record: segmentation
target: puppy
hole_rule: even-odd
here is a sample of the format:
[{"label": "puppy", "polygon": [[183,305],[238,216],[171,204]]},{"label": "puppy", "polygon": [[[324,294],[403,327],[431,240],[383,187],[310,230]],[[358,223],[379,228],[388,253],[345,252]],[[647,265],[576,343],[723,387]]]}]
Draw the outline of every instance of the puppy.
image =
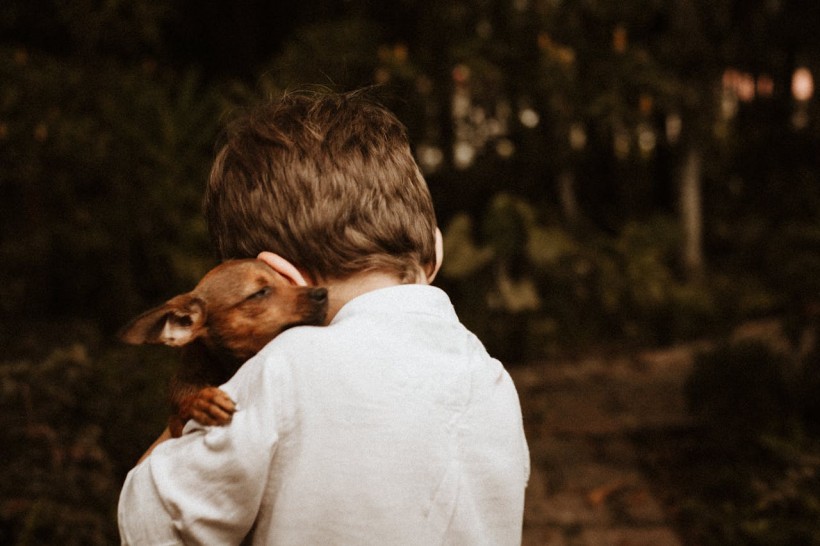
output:
[{"label": "puppy", "polygon": [[208,272],[191,292],[177,296],[160,306],[138,316],[120,331],[119,338],[130,344],[161,344],[183,348],[182,363],[171,381],[169,392],[172,411],[168,424],[172,436],[179,437],[185,424],[191,417],[205,425],[223,425],[229,422],[237,408],[228,396],[216,387],[229,379],[245,361],[262,349],[268,342],[287,328],[298,325],[321,325],[326,318],[328,301],[326,288],[296,287],[259,259],[226,261]]}]

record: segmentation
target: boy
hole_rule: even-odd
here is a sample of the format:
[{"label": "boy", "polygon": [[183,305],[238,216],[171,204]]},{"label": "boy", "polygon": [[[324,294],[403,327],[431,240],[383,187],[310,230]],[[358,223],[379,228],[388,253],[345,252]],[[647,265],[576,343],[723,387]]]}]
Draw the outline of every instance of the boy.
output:
[{"label": "boy", "polygon": [[123,544],[238,544],[250,533],[253,544],[314,545],[440,545],[519,544],[529,460],[516,390],[502,365],[487,355],[479,341],[460,324],[445,293],[429,285],[442,262],[441,236],[436,226],[430,195],[411,154],[404,127],[392,114],[359,93],[314,95],[294,92],[251,113],[230,129],[214,163],[206,192],[205,209],[212,238],[223,259],[258,256],[296,285],[321,285],[329,288],[330,305],[326,327],[296,327],[283,333],[247,362],[223,388],[241,408],[226,427],[206,427],[191,421],[181,438],[166,442],[163,436],[127,477],[120,499],[119,518]]}]

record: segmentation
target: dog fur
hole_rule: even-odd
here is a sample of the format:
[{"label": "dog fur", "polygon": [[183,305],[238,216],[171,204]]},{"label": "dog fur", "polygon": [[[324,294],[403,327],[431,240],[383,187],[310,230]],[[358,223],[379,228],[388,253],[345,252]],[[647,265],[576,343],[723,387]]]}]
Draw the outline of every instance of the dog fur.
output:
[{"label": "dog fur", "polygon": [[228,424],[237,408],[227,395],[216,387],[229,379],[241,365],[285,329],[298,325],[322,325],[327,313],[328,301],[326,288],[296,286],[262,261],[253,259],[227,261],[209,271],[192,291],[175,297],[165,303],[138,316],[121,330],[119,337],[128,344],[160,344],[183,348],[182,363],[170,383],[169,394],[172,410],[168,423],[172,436],[180,436],[185,423],[192,418],[207,426]]}]

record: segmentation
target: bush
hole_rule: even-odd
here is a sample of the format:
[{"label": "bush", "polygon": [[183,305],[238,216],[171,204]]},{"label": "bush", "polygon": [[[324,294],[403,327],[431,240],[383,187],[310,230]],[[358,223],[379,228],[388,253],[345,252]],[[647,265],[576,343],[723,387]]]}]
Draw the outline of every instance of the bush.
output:
[{"label": "bush", "polygon": [[445,256],[441,282],[450,293],[461,316],[494,353],[509,360],[548,356],[560,351],[611,343],[659,345],[714,333],[742,308],[739,302],[748,297],[744,285],[710,284],[711,278],[698,283],[682,281],[677,272],[678,231],[674,219],[662,216],[639,222],[628,222],[616,236],[581,229],[571,230],[551,222],[534,206],[512,194],[500,193],[493,198],[480,223],[465,213],[457,214],[445,229]]},{"label": "bush", "polygon": [[149,351],[141,354],[118,348],[104,350],[93,356],[88,343],[78,342],[53,350],[41,359],[0,362],[0,442],[4,447],[4,464],[0,470],[0,543],[12,545],[104,545],[117,543],[116,506],[121,485],[126,472],[163,428],[167,413],[165,386],[170,362],[167,355]]},{"label": "bush", "polygon": [[133,314],[171,293],[189,288],[211,265],[200,203],[220,111],[215,92],[203,89],[194,71],[179,76],[163,72],[150,62],[128,67],[110,59],[88,64],[81,59],[57,59],[20,49],[0,48],[0,164],[0,199],[4,204],[0,222],[0,258],[6,266],[0,274],[0,316],[31,319],[42,316],[92,317],[111,331]]},{"label": "bush", "polygon": [[727,345],[699,356],[686,387],[687,398],[694,414],[720,437],[727,438],[727,442],[740,444],[765,434],[786,435],[796,424],[797,410],[795,406],[794,387],[786,373],[790,362],[785,355],[777,353],[762,343],[755,342],[736,345]]},{"label": "bush", "polygon": [[683,532],[697,544],[748,545],[820,544],[820,441],[809,425],[810,407],[820,394],[817,383],[805,383],[806,363],[798,361],[789,353],[779,352],[760,342],[724,346],[699,356],[687,386],[687,396],[693,412],[704,428],[682,440],[673,441],[666,448],[666,460],[659,466],[664,468]]}]

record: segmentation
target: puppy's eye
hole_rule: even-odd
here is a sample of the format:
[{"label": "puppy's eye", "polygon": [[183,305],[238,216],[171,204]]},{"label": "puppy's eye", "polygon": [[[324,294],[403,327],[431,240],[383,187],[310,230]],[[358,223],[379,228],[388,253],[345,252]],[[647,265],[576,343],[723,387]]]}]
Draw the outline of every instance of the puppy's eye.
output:
[{"label": "puppy's eye", "polygon": [[272,292],[272,287],[266,286],[255,292],[245,299],[251,300],[263,298],[269,296]]}]

